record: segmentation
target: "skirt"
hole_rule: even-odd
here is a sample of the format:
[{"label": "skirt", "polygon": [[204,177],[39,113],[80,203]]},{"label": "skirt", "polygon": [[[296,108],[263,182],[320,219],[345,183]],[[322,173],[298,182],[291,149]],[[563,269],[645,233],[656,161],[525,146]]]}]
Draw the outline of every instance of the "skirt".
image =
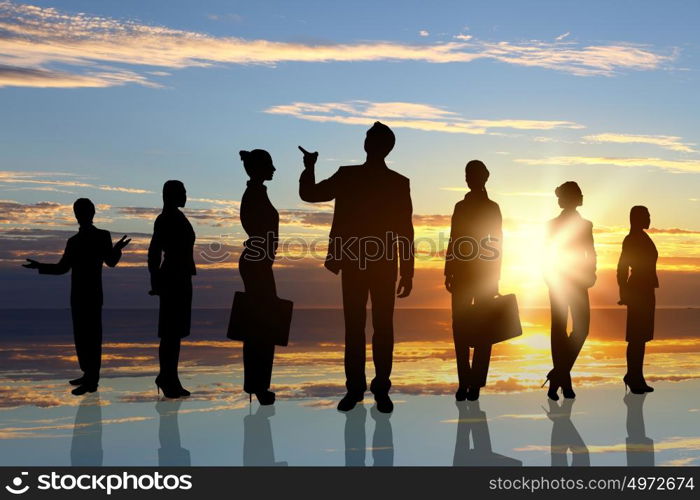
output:
[{"label": "skirt", "polygon": [[165,278],[160,296],[160,303],[158,329],[158,336],[161,338],[165,337],[174,338],[183,338],[189,336],[191,324],[192,282],[191,276],[184,276],[182,277],[169,277]]},{"label": "skirt", "polygon": [[626,342],[646,342],[653,339],[655,310],[655,293],[653,288],[649,289],[632,291],[628,300],[627,313]]}]

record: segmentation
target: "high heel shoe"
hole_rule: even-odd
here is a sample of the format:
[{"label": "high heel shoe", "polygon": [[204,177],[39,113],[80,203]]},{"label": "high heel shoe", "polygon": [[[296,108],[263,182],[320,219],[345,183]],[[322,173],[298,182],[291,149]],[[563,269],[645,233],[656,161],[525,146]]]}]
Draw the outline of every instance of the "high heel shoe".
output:
[{"label": "high heel shoe", "polygon": [[634,394],[644,394],[647,392],[642,384],[637,380],[633,380],[627,373],[623,378],[624,385],[627,393],[627,389]]},{"label": "high heel shoe", "polygon": [[559,386],[560,388],[560,382],[556,381],[555,372],[553,368],[546,376],[546,381],[542,384],[542,388],[549,383],[549,388],[547,392],[547,396],[554,401],[558,401],[559,397],[557,393]]},{"label": "high heel shoe", "polygon": [[175,381],[174,385],[177,391],[179,391],[181,397],[188,397],[191,395],[190,391],[186,390],[182,385],[179,379],[179,378]]},{"label": "high heel shoe", "polygon": [[181,394],[178,388],[168,383],[162,375],[158,375],[155,380],[155,383],[157,387],[157,394],[162,390],[164,397],[170,399],[175,399],[180,398]]},{"label": "high heel shoe", "polygon": [[646,392],[654,392],[654,388],[648,385],[642,376],[641,382],[641,386],[644,390]]},{"label": "high heel shoe", "polygon": [[266,389],[265,391],[257,392],[255,394],[257,399],[260,404],[264,406],[268,405],[272,405],[275,401],[275,393]]},{"label": "high heel shoe", "polygon": [[571,374],[567,373],[563,381],[562,387],[562,391],[564,398],[569,399],[575,399],[576,395],[572,387]]}]

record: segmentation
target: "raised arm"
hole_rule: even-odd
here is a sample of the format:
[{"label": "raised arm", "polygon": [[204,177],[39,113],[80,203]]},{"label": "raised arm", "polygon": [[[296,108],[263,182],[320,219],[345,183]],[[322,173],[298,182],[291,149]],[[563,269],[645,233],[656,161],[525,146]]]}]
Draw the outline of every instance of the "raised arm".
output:
[{"label": "raised arm", "polygon": [[54,264],[50,264],[40,263],[31,259],[27,259],[28,263],[22,266],[31,269],[38,269],[39,274],[58,275],[64,274],[70,271],[71,267],[71,261],[72,251],[70,242],[68,242],[62,256],[58,263]]},{"label": "raised arm", "polygon": [[299,182],[299,192],[300,198],[304,201],[312,203],[330,201],[336,197],[336,193],[338,181],[338,171],[329,178],[317,183],[315,177],[315,166],[318,156],[318,152],[310,153],[300,146],[299,147],[300,151],[305,155],[303,159],[305,168],[300,177]]},{"label": "raised arm", "polygon": [[105,246],[106,251],[104,260],[106,264],[110,267],[115,267],[118,263],[122,255],[121,250],[131,241],[125,234],[113,247],[112,244],[111,236],[107,231]]}]

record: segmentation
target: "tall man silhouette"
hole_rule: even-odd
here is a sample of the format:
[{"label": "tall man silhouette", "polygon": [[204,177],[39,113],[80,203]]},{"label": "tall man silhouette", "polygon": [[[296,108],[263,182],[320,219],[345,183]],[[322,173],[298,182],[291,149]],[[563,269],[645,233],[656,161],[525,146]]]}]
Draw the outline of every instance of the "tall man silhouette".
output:
[{"label": "tall man silhouette", "polygon": [[[301,199],[308,202],[324,202],[335,200],[335,209],[325,266],[336,275],[342,271],[342,289],[345,325],[345,368],[347,393],[338,404],[338,411],[349,411],[362,400],[367,389],[365,374],[366,345],[365,330],[367,299],[371,297],[373,326],[372,349],[376,375],[370,386],[380,412],[389,413],[393,411],[393,404],[389,396],[393,351],[393,314],[395,295],[402,299],[411,293],[414,265],[412,212],[409,179],[388,168],[384,160],[394,147],[395,137],[390,128],[378,121],[367,131],[364,148],[367,155],[364,165],[340,167],[330,178],[316,183],[314,167],[319,153],[310,153],[302,148],[305,169],[300,176],[299,191]],[[397,273],[401,276],[395,293]]]},{"label": "tall man silhouette", "polygon": [[75,346],[80,368],[85,375],[69,382],[77,387],[71,392],[75,395],[80,395],[97,390],[101,361],[103,288],[102,290],[102,267],[104,263],[111,267],[116,266],[121,257],[121,251],[131,240],[124,236],[113,246],[110,233],[93,225],[95,210],[94,204],[88,198],[79,198],[73,205],[74,214],[79,224],[79,232],[68,239],[64,253],[59,262],[55,264],[43,264],[31,259],[23,266],[30,269],[38,269],[40,274],[60,275],[71,271],[71,295],[70,299]]}]

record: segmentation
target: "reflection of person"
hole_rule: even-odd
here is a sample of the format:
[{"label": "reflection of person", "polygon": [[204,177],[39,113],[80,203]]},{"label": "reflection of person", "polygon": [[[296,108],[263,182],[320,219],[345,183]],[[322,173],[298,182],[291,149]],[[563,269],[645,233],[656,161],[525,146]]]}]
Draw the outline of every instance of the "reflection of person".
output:
[{"label": "reflection of person", "polygon": [[630,233],[624,238],[620,257],[617,268],[617,280],[620,291],[620,304],[627,305],[627,325],[626,329],[627,353],[627,372],[623,380],[635,395],[653,391],[653,388],[646,384],[643,374],[643,365],[646,342],[653,339],[655,307],[655,290],[659,285],[656,272],[657,250],[652,240],[644,230],[650,227],[650,214],[645,206],[633,206],[630,212]]},{"label": "reflection of person", "polygon": [[[479,402],[456,402],[459,413],[453,464],[455,466],[522,466],[522,461],[501,455],[493,452],[487,417],[485,412],[481,410]],[[470,437],[473,445],[470,448]]]},{"label": "reflection of person", "polygon": [[[365,466],[366,451],[367,447],[366,440],[366,423],[367,411],[363,404],[355,406],[352,410],[345,412],[346,420],[344,430],[345,452],[345,466]],[[372,450],[373,466],[377,467],[394,465],[394,447],[392,426],[390,420],[391,414],[380,412],[376,405],[370,409],[370,414],[375,423],[371,449]]]},{"label": "reflection of person", "polygon": [[[550,385],[548,392],[549,398],[555,401],[559,399],[557,392],[560,386],[565,398],[575,398],[570,373],[589,332],[590,308],[588,289],[593,286],[596,280],[596,259],[591,222],[582,218],[576,208],[583,204],[583,195],[577,183],[569,181],[556,188],[555,193],[562,211],[560,215],[548,222],[547,239],[546,280],[548,285],[551,309],[551,346],[553,362],[553,369],[546,375]],[[572,333],[567,335],[567,320],[570,311],[572,319]]]},{"label": "reflection of person", "polygon": [[[502,234],[502,217],[498,204],[489,199],[485,186],[490,173],[480,160],[472,160],[465,167],[465,178],[470,190],[461,201],[456,204],[452,218],[450,238],[446,254],[445,271],[445,286],[452,295],[453,326],[457,314],[463,309],[495,296],[498,292],[498,282],[500,277]],[[478,399],[480,390],[486,384],[491,352],[491,344],[481,344],[474,347],[472,363],[470,368],[470,340],[476,340],[480,332],[470,332],[471,339],[457,334],[455,329],[454,337],[459,383],[456,399],[460,401],[467,399],[473,401]]]},{"label": "reflection of person", "polygon": [[178,418],[178,413],[183,400],[161,400],[156,403],[155,408],[159,415],[159,439],[160,447],[158,451],[158,466],[191,466],[190,452],[181,446],[181,439]]},{"label": "reflection of person", "polygon": [[[314,169],[318,154],[303,150],[305,168],[299,179],[299,196],[306,202],[322,202],[335,200],[335,208],[325,266],[336,274],[342,271],[342,288],[345,325],[345,365],[347,394],[338,405],[338,410],[347,411],[363,400],[366,389],[365,366],[366,353],[365,326],[367,300],[371,297],[373,326],[372,349],[376,375],[370,386],[380,412],[387,413],[393,411],[393,404],[389,396],[393,351],[393,315],[395,294],[400,298],[409,296],[411,290],[414,266],[412,212],[409,179],[388,168],[384,160],[394,147],[395,137],[390,128],[376,121],[367,132],[364,146],[367,156],[364,165],[342,167],[329,178],[317,183]],[[401,277],[395,293],[397,269]]]},{"label": "reflection of person", "polygon": [[[250,179],[241,200],[240,211],[241,224],[250,238],[244,243],[245,248],[240,257],[239,270],[247,293],[256,301],[264,302],[276,296],[276,287],[272,268],[278,243],[279,221],[279,214],[270,201],[264,182],[272,179],[275,169],[268,151],[257,149],[252,151],[240,151],[240,156]],[[261,405],[268,405],[275,402],[275,392],[269,391],[274,358],[274,346],[265,332],[257,331],[247,336],[243,346],[244,378],[244,390],[249,394],[255,394]]]},{"label": "reflection of person", "polygon": [[288,466],[287,461],[277,462],[276,463],[271,429],[270,418],[275,415],[275,410],[273,406],[265,405],[261,405],[258,409],[255,414],[245,415],[244,421],[243,466]]},{"label": "reflection of person", "polygon": [[87,396],[83,399],[78,407],[75,419],[70,453],[71,461],[71,466],[103,466],[102,421],[101,402],[98,392]]},{"label": "reflection of person", "polygon": [[572,408],[574,403],[573,399],[569,398],[564,400],[560,405],[549,399],[549,410],[546,416],[553,422],[551,436],[551,462],[552,466],[569,466],[567,453],[570,449],[572,456],[571,466],[590,466],[590,457],[588,449],[573,423],[571,419]]},{"label": "reflection of person", "polygon": [[60,275],[71,271],[71,309],[75,347],[80,368],[84,375],[69,382],[77,387],[71,392],[75,395],[80,395],[97,390],[100,373],[102,337],[102,309],[103,303],[102,270],[103,263],[111,267],[116,266],[121,257],[121,250],[131,241],[123,236],[113,247],[110,232],[96,228],[93,224],[95,206],[89,199],[79,198],[73,205],[74,213],[80,227],[77,234],[68,239],[64,253],[59,262],[55,264],[43,264],[31,259],[23,266],[32,269],[38,269],[40,274]]},{"label": "reflection of person", "polygon": [[623,400],[627,408],[626,425],[627,431],[626,446],[628,466],[655,466],[654,441],[646,436],[643,409],[646,393],[638,395],[627,393]]},{"label": "reflection of person", "polygon": [[156,385],[169,398],[189,396],[190,392],[183,388],[178,375],[178,364],[181,339],[190,335],[192,291],[192,276],[196,274],[193,253],[195,233],[187,218],[179,209],[185,206],[187,200],[185,186],[178,180],[168,180],[163,187],[163,200],[164,204],[162,212],[156,219],[152,237],[148,251],[148,267],[151,277],[151,294],[160,296],[159,320],[158,324],[160,373],[156,379]]}]

